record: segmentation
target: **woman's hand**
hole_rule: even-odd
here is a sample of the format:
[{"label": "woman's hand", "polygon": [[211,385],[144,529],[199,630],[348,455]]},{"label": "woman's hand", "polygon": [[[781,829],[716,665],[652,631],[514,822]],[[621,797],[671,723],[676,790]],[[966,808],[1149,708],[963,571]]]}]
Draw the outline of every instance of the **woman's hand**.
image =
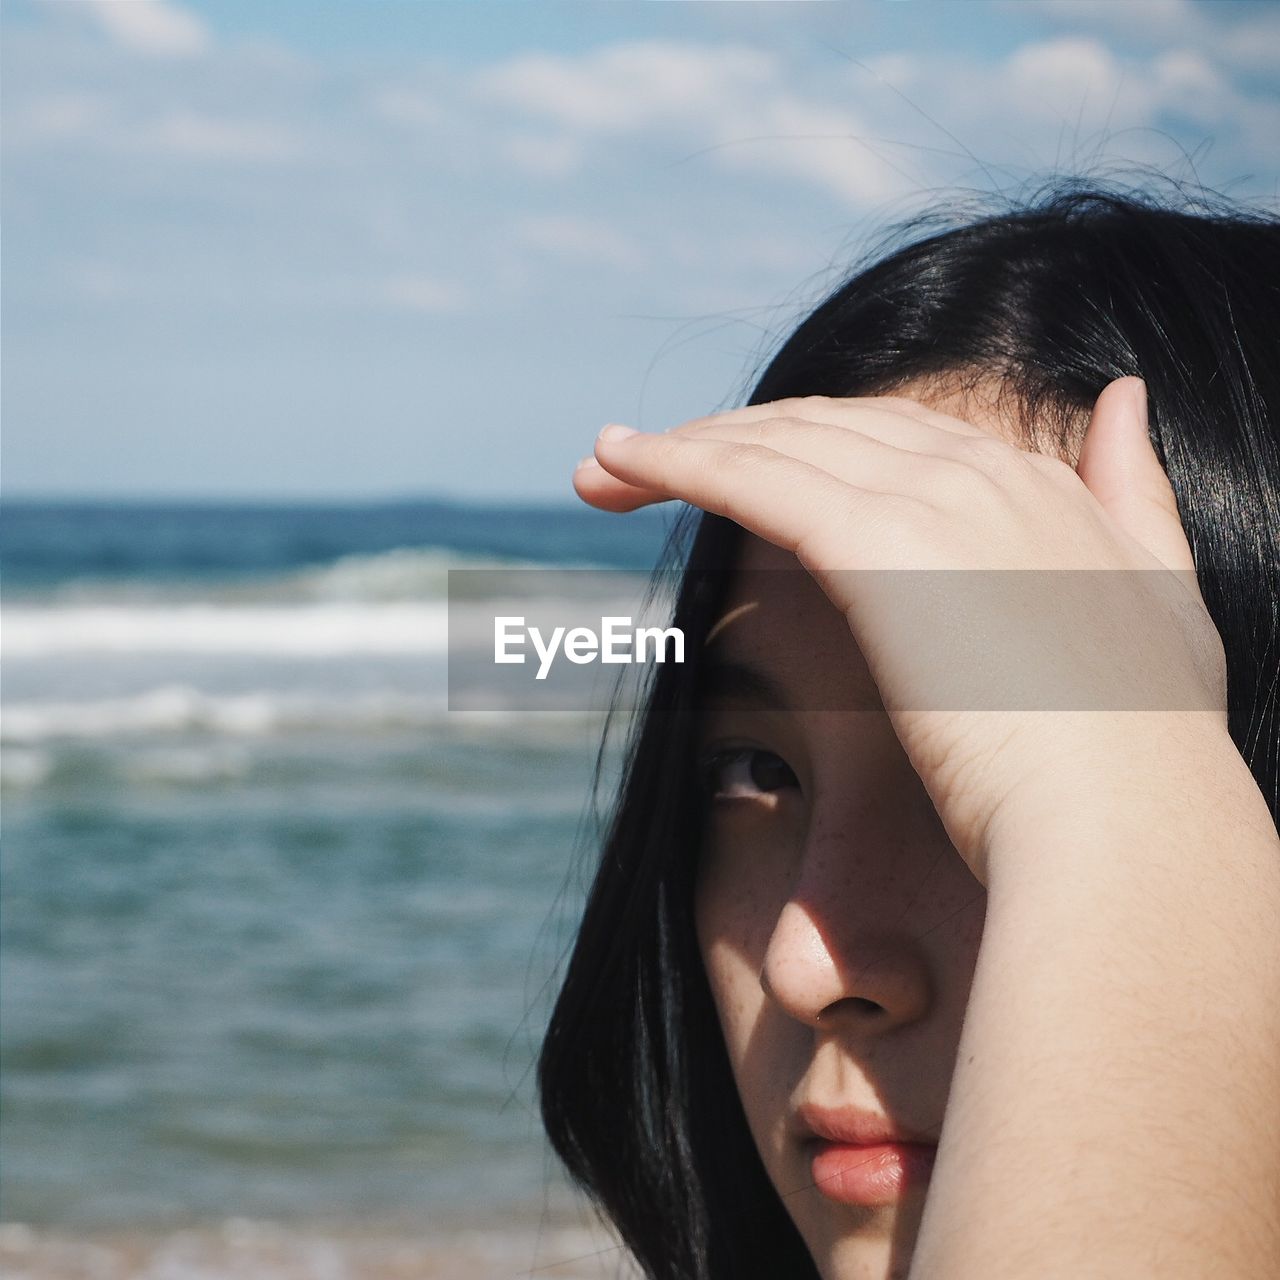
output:
[{"label": "woman's hand", "polygon": [[607,427],[574,477],[578,494],[595,507],[620,512],[673,497],[722,515],[796,556],[848,621],[899,738],[956,847],[984,884],[996,827],[1028,830],[1091,787],[1112,786],[1146,761],[1171,787],[1207,744],[1227,748],[1222,643],[1203,605],[1171,488],[1147,438],[1145,385],[1127,377],[1108,385],[1096,403],[1077,466],[1025,450],[980,427],[901,398],[797,399],[721,413],[655,436]]}]

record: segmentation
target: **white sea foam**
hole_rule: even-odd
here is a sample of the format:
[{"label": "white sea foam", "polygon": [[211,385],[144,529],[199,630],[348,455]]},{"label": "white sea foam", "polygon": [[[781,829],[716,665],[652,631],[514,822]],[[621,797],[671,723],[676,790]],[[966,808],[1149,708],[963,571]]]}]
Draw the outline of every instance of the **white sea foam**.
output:
[{"label": "white sea foam", "polygon": [[[59,606],[218,604],[235,605],[330,603],[427,603],[446,599],[450,570],[510,570],[548,572],[551,566],[536,561],[466,554],[441,547],[403,547],[375,553],[346,555],[321,564],[269,573],[244,574],[208,579],[107,578],[83,577],[70,579],[49,590],[43,598]],[[572,568],[603,570],[585,562]]]},{"label": "white sea foam", "polygon": [[161,749],[155,748],[139,751],[129,756],[122,762],[121,771],[128,782],[140,783],[153,782],[187,784],[233,780],[245,777],[251,766],[251,757],[244,749],[222,746],[208,748],[192,747],[177,747],[169,745]]},{"label": "white sea foam", "polygon": [[[52,741],[191,733],[253,738],[278,733],[317,731],[364,732],[443,729],[471,737],[498,736],[509,743],[515,738],[569,735],[598,719],[598,711],[530,714],[518,711],[448,712],[443,689],[435,698],[388,692],[341,696],[263,691],[237,695],[212,695],[188,686],[170,684],[131,696],[73,701],[37,700],[7,703],[0,718],[0,739],[19,748]],[[10,753],[5,754],[5,768],[12,768],[14,785],[39,785],[48,770],[47,758],[39,753],[18,751],[10,767]],[[239,767],[239,756],[212,762],[215,769]],[[204,770],[209,761],[197,763]]]},{"label": "white sea foam", "polygon": [[5,658],[40,658],[71,654],[229,654],[323,658],[356,654],[442,654],[447,648],[447,605],[443,601],[427,603],[230,606],[207,604],[156,606],[89,605],[53,607],[18,606],[5,609],[2,643]]},{"label": "white sea foam", "polygon": [[308,598],[324,601],[368,601],[443,600],[447,594],[449,570],[546,568],[534,562],[468,555],[436,548],[416,548],[404,547],[374,554],[355,554],[344,556],[328,564],[299,571],[278,581],[284,592],[295,592]]},{"label": "white sea foam", "polygon": [[[427,549],[401,549],[368,556],[348,556],[326,565],[278,577],[210,583],[71,582],[43,600],[19,598],[5,605],[0,645],[6,658],[43,658],[61,655],[171,654],[322,658],[346,655],[425,655],[445,653],[449,638],[448,572],[452,569],[506,569],[509,575],[493,579],[483,576],[466,581],[470,599],[454,601],[462,627],[454,640],[470,644],[483,633],[492,644],[493,608],[519,612],[535,604],[541,611],[572,617],[588,603],[614,613],[628,600],[635,609],[645,578],[619,571],[565,571]],[[471,612],[482,625],[479,632],[469,625]],[[485,623],[484,605],[492,605]]]},{"label": "white sea foam", "polygon": [[402,696],[380,695],[341,699],[327,699],[267,691],[240,695],[209,695],[191,687],[174,685],[153,689],[135,696],[77,701],[37,701],[6,704],[0,726],[5,742],[33,743],[62,738],[105,738],[123,734],[151,734],[195,731],[236,736],[258,736],[276,731],[295,729],[410,726],[427,724],[443,715],[442,701],[414,700]]},{"label": "white sea foam", "polygon": [[21,790],[39,787],[48,780],[53,771],[54,761],[48,753],[39,750],[22,748],[11,748],[0,754],[0,783],[6,788]]}]

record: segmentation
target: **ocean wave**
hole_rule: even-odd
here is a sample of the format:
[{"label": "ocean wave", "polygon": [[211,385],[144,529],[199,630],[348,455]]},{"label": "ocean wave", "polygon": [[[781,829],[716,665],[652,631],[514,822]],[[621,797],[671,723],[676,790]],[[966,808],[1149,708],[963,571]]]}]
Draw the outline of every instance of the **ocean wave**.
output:
[{"label": "ocean wave", "polygon": [[380,553],[346,555],[328,564],[304,570],[275,581],[277,590],[312,600],[342,602],[358,601],[381,602],[413,600],[442,600],[447,597],[449,570],[479,570],[544,568],[534,561],[467,555],[437,548],[402,547]]},{"label": "ocean wave", "polygon": [[500,570],[539,571],[603,569],[590,563],[549,565],[538,560],[465,553],[439,546],[403,546],[380,552],[347,554],[323,563],[267,572],[171,577],[137,576],[124,579],[84,576],[64,580],[51,589],[10,593],[17,603],[41,603],[59,607],[207,604],[228,605],[338,603],[397,603],[445,601],[450,570]]},{"label": "ocean wave", "polygon": [[355,654],[443,654],[448,646],[447,604],[438,602],[417,604],[343,604],[232,606],[209,604],[153,606],[88,605],[53,607],[14,606],[5,610],[3,651],[6,658],[37,658],[71,654],[237,654],[321,658]]},{"label": "ocean wave", "polygon": [[0,782],[6,789],[23,790],[35,789],[48,781],[54,771],[54,759],[49,753],[35,749],[13,748],[6,749],[0,757]]},{"label": "ocean wave", "polygon": [[400,695],[381,694],[335,699],[267,692],[237,695],[212,695],[184,685],[154,688],[134,696],[78,701],[21,702],[5,706],[0,735],[5,742],[28,744],[67,738],[94,739],[136,734],[167,734],[189,732],[251,737],[295,729],[425,727],[446,714],[439,700],[413,699]]},{"label": "ocean wave", "polygon": [[69,786],[101,784],[104,780],[131,785],[174,784],[187,786],[240,781],[249,775],[253,762],[247,751],[238,744],[217,742],[204,746],[177,745],[149,746],[127,753],[113,752],[109,757],[68,757],[61,751],[6,744],[0,754],[0,783],[7,792],[30,792],[49,785]]},{"label": "ocean wave", "polygon": [[167,745],[162,748],[153,748],[136,752],[122,762],[121,773],[125,781],[134,784],[159,783],[191,784],[237,781],[248,776],[253,761],[245,749],[220,745],[213,747],[178,747]]},{"label": "ocean wave", "polygon": [[[188,686],[174,685],[151,689],[133,696],[79,701],[31,701],[6,704],[0,726],[0,739],[21,749],[52,741],[188,733],[237,737],[260,737],[272,734],[315,731],[365,732],[444,729],[466,736],[494,735],[508,743],[518,737],[545,737],[597,722],[601,713],[595,710],[529,713],[518,711],[449,712],[443,693],[433,699],[390,692],[341,697],[265,691],[238,695],[212,695]],[[5,769],[11,785],[39,785],[48,776],[49,760],[42,753],[21,751],[5,753]]]},{"label": "ocean wave", "polygon": [[652,625],[670,615],[663,607],[641,608],[645,577],[624,571],[510,570],[455,579],[452,601],[445,594],[449,567],[443,559],[427,562],[416,552],[400,560],[387,556],[347,558],[284,582],[275,579],[271,596],[258,600],[240,600],[212,590],[202,599],[115,596],[106,600],[66,595],[50,599],[9,601],[4,610],[3,652],[7,659],[34,659],[70,655],[252,655],[264,657],[330,658],[348,655],[439,655],[448,649],[450,605],[455,609],[453,642],[464,647],[492,646],[495,613],[528,613],[547,628],[556,624],[572,625],[601,615],[640,615]]}]

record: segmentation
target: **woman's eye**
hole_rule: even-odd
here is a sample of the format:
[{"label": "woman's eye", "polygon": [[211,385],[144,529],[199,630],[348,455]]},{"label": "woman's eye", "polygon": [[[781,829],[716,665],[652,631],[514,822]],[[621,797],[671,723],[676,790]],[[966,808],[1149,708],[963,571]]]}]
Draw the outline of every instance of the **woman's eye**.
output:
[{"label": "woman's eye", "polygon": [[737,748],[715,753],[706,760],[703,771],[705,794],[714,799],[748,798],[798,785],[798,780],[789,765],[775,753],[756,748]]}]

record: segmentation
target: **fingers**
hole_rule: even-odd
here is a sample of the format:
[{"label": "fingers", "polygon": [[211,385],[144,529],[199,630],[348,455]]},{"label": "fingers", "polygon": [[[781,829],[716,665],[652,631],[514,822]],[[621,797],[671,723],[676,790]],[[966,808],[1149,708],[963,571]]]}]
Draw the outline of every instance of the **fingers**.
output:
[{"label": "fingers", "polygon": [[602,468],[595,457],[591,456],[583,459],[577,466],[572,479],[574,490],[581,499],[597,509],[617,513],[626,513],[648,505],[670,500],[673,495],[629,484]]},{"label": "fingers", "polygon": [[788,419],[771,419],[742,425],[718,424],[666,433],[658,439],[717,442],[761,449],[796,459],[824,471],[843,482],[866,490],[884,493],[902,493],[921,488],[927,477],[953,460],[925,448],[913,449],[883,440],[854,427]]},{"label": "fingers", "polygon": [[815,442],[825,438],[832,458],[839,456],[842,441],[855,437],[874,442],[903,454],[963,458],[978,440],[991,438],[984,435],[960,434],[908,416],[869,408],[854,413],[832,414],[802,418],[778,415],[749,420],[714,418],[698,424],[686,424],[663,434],[701,438],[737,439],[791,451],[794,442],[808,438]]},{"label": "fingers", "polygon": [[[575,487],[582,498],[602,509],[621,512],[676,496],[695,502],[687,493],[671,491],[670,485],[682,483],[702,466],[722,465],[725,460],[750,463],[758,473],[782,458],[800,462],[842,484],[868,492],[899,494],[920,491],[938,467],[947,467],[947,459],[934,459],[932,468],[921,453],[887,444],[850,428],[806,421],[768,419],[746,424],[719,423],[655,436],[633,433],[621,450],[606,431],[597,443],[598,464],[593,467],[585,460],[575,475]],[[766,483],[784,483],[784,473],[764,477]],[[688,453],[686,463],[674,465]]]},{"label": "fingers", "polygon": [[1182,527],[1173,490],[1151,444],[1148,432],[1146,387],[1140,378],[1117,379],[1104,388],[1095,404],[1077,462],[1077,474],[1115,522],[1168,569],[1195,570],[1190,547]]},{"label": "fingers", "polygon": [[911,447],[908,441],[926,439],[920,427],[930,427],[960,438],[987,437],[993,433],[971,423],[930,408],[912,399],[892,396],[845,398],[811,396],[790,398],[759,405],[747,406],[693,419],[673,430],[679,432],[717,425],[743,425],[777,419],[794,419],[840,426],[855,426],[889,442]]},{"label": "fingers", "polygon": [[[594,492],[605,501],[630,502],[637,506],[669,498],[680,499],[712,513],[722,515],[777,546],[804,556],[805,538],[817,529],[827,532],[846,529],[849,520],[866,513],[869,508],[892,500],[893,495],[856,485],[805,459],[742,440],[634,433],[626,439],[601,435],[596,447],[600,468],[579,468],[574,484],[585,498]],[[596,476],[607,472],[630,488],[630,495],[611,493]],[[867,445],[883,449],[876,441],[863,441]],[[630,509],[619,505],[605,509]]]},{"label": "fingers", "polygon": [[[903,462],[905,454],[963,457],[966,444],[996,438],[988,431],[903,397],[871,397],[844,399],[817,396],[790,399],[736,409],[692,420],[663,434],[761,444],[823,468],[851,482],[882,491],[901,483],[902,469],[892,464]],[[598,456],[582,460],[572,482],[581,499],[604,511],[627,512],[674,496],[621,478],[613,467],[600,468]],[[875,441],[882,446],[877,466],[872,466]],[[853,435],[862,437],[856,458],[852,452]]]}]

